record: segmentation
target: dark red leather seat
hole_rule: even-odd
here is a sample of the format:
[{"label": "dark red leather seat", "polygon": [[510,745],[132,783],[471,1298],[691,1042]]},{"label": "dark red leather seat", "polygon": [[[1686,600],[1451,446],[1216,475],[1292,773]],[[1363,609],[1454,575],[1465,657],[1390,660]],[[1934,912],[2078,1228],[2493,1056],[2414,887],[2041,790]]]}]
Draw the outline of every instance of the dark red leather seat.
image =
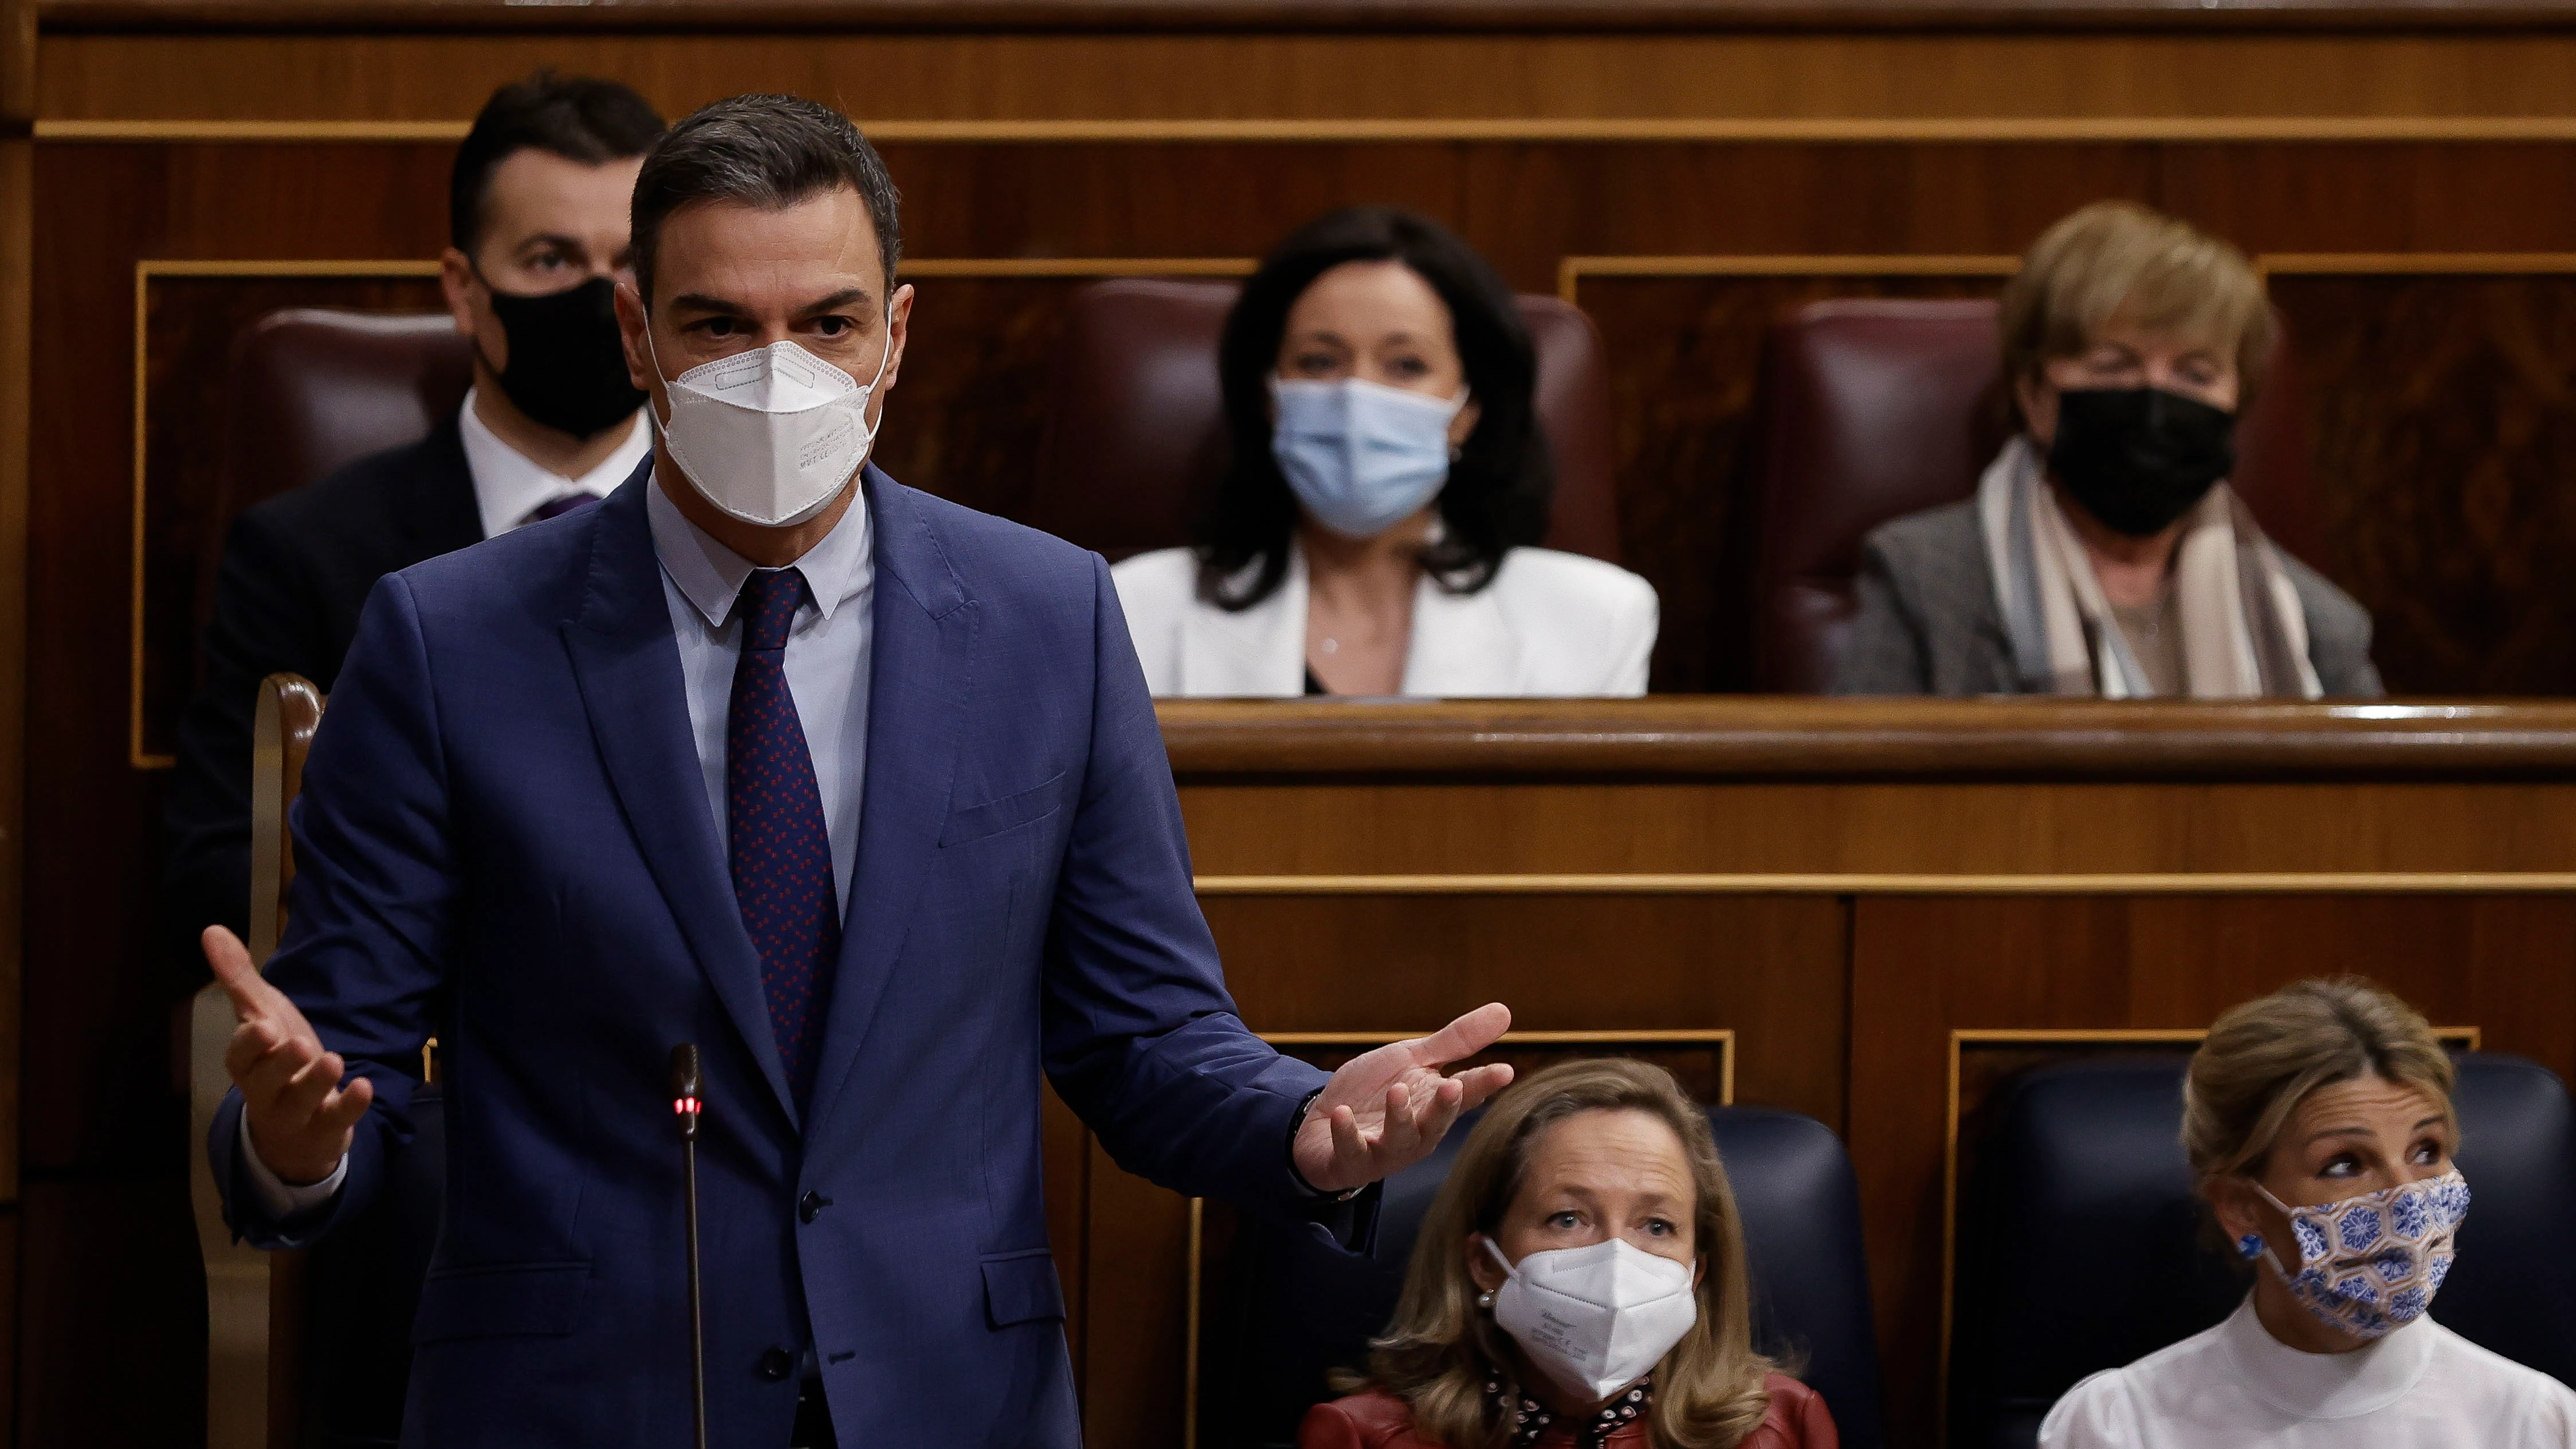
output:
[{"label": "dark red leather seat", "polygon": [[[1785,314],[1766,333],[1744,463],[1732,481],[1720,567],[1725,585],[1718,637],[1724,642],[1719,688],[1769,693],[1820,693],[1828,687],[1854,609],[1860,542],[1881,523],[1969,496],[2006,437],[1996,311],[1992,300],[1864,300],[1817,302]],[[2276,342],[2267,384],[2241,424],[2235,486],[2276,542],[2292,553],[2312,560],[2316,529],[2308,488],[2304,423],[2290,349]]]},{"label": "dark red leather seat", "polygon": [[273,312],[247,326],[235,341],[229,381],[231,432],[227,444],[223,516],[227,518],[269,496],[308,484],[358,457],[425,437],[435,421],[454,415],[471,382],[471,346],[445,313],[387,314],[302,308]]},{"label": "dark red leather seat", "polygon": [[[1193,522],[1224,471],[1228,448],[1216,366],[1217,338],[1239,288],[1231,282],[1118,279],[1085,287],[1072,304],[1051,387],[1050,415],[1027,522],[1115,559],[1191,541]],[[1534,335],[1538,362],[1537,407],[1555,458],[1557,481],[1548,546],[1613,561],[1619,557],[1606,372],[1599,333],[1581,310],[1551,297],[1522,296],[1518,304]]]}]

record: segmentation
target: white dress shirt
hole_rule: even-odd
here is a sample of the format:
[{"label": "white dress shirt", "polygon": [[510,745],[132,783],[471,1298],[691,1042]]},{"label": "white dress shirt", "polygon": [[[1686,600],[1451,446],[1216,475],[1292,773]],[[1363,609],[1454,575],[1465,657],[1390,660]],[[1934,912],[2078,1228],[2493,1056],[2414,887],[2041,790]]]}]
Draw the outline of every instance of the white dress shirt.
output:
[{"label": "white dress shirt", "polygon": [[[835,528],[793,564],[803,572],[812,601],[799,607],[785,649],[783,669],[811,755],[826,823],[838,900],[844,909],[849,899],[863,796],[872,643],[873,542],[870,512],[862,490]],[[756,567],[684,518],[655,480],[647,481],[646,509],[674,634],[692,733],[711,818],[721,847],[727,836],[725,739],[734,676],[743,624],[731,616],[736,598]],[[283,1219],[316,1209],[333,1199],[346,1177],[346,1158],[321,1182],[297,1187],[283,1182],[252,1150],[246,1111],[240,1129],[247,1184],[271,1216]]]},{"label": "white dress shirt", "polygon": [[[1425,574],[1417,583],[1400,693],[1409,696],[1461,698],[1631,696],[1643,694],[1660,615],[1657,594],[1645,579],[1604,561],[1541,548],[1517,547],[1506,552],[1489,584],[1473,594],[1450,593]],[[1309,573],[1301,550],[1292,543],[1287,574],[1272,595],[1248,609],[1228,611],[1197,597],[1197,557],[1184,547],[1143,553],[1113,566],[1112,576],[1151,693],[1158,697],[1290,697],[1305,693]]]},{"label": "white dress shirt", "polygon": [[643,423],[641,412],[629,421],[626,438],[609,457],[577,479],[556,473],[527,458],[491,430],[476,412],[477,390],[469,389],[459,415],[460,433],[485,538],[493,538],[528,523],[539,508],[574,493],[603,498],[631,475],[651,447],[651,429]]},{"label": "white dress shirt", "polygon": [[2224,1323],[2134,1363],[2086,1378],[2055,1404],[2039,1431],[2040,1449],[2206,1449],[2210,1446],[2258,1446],[2269,1449],[2565,1449],[2576,1444],[2576,1393],[2553,1378],[2474,1345],[2427,1316],[2351,1353],[2312,1354],[2283,1345],[2263,1328],[2249,1299]]}]

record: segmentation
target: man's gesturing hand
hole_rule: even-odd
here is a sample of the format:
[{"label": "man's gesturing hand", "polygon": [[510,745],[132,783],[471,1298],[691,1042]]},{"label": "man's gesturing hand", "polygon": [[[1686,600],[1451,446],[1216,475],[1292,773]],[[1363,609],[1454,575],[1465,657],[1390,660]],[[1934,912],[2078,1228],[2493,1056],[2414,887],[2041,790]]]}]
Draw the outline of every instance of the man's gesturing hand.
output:
[{"label": "man's gesturing hand", "polygon": [[354,1127],[372,1101],[372,1084],[362,1077],[340,1086],[346,1066],[340,1055],[326,1051],[294,1002],[263,980],[240,940],[226,928],[210,926],[200,938],[210,966],[230,996],[239,1024],[225,1052],[226,1071],[242,1092],[251,1144],[261,1161],[286,1184],[303,1186],[329,1177],[351,1145]]},{"label": "man's gesturing hand", "polygon": [[1512,1015],[1504,1004],[1492,1003],[1463,1015],[1433,1035],[1389,1043],[1354,1059],[1335,1073],[1308,1111],[1293,1144],[1296,1171],[1314,1188],[1335,1193],[1379,1180],[1429,1155],[1461,1113],[1478,1105],[1513,1079],[1510,1066],[1496,1063],[1444,1078],[1441,1067],[1484,1051],[1508,1029]]}]

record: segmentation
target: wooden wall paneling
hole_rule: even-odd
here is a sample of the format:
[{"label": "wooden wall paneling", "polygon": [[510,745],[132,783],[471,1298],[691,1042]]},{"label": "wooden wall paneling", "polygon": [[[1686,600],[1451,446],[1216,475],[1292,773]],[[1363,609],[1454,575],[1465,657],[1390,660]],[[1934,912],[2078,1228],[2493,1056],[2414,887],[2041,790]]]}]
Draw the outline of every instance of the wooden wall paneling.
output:
[{"label": "wooden wall paneling", "polygon": [[906,259],[898,274],[916,288],[911,336],[874,460],[898,481],[1004,518],[1022,516],[1035,482],[1033,468],[1046,426],[1054,356],[1069,301],[1077,290],[1104,276],[1235,276],[1251,270],[1249,259],[1219,258],[978,259]]},{"label": "wooden wall paneling", "polygon": [[1265,1033],[1433,1028],[1491,999],[1511,1005],[1517,1031],[1730,1029],[1735,1032],[1735,1101],[1794,1109],[1839,1127],[1845,1114],[1842,1087],[1845,931],[1843,907],[1831,898],[1353,895],[1203,898],[1244,1019]]},{"label": "wooden wall paneling", "polygon": [[2422,783],[2357,789],[2348,784],[2045,784],[2004,790],[1983,783],[1843,784],[1776,782],[1628,785],[1571,783],[1390,785],[1336,782],[1215,787],[1183,783],[1182,798],[1203,883],[1213,877],[1339,874],[1408,875],[1427,870],[1507,874],[1661,872],[2087,876],[2179,872],[2427,872],[2543,870],[2576,859],[2576,789],[2554,783]]},{"label": "wooden wall paneling", "polygon": [[2562,118],[2575,112],[2562,79],[2576,64],[2576,43],[2563,33],[2249,32],[2243,25],[2167,34],[1987,32],[1788,34],[1725,28],[1655,34],[871,34],[827,25],[789,34],[605,32],[586,14],[549,29],[402,35],[281,27],[264,34],[82,33],[76,5],[50,10],[37,90],[47,119],[354,119],[464,121],[497,83],[547,64],[635,83],[673,115],[727,93],[781,89],[841,101],[866,118],[970,120],[1660,119],[2086,121],[2273,121],[2294,134],[2316,134],[2338,120]]},{"label": "wooden wall paneling", "polygon": [[2576,505],[2564,483],[2576,470],[2576,390],[2569,385],[2576,352],[2576,256],[2534,257],[2311,257],[2270,259],[2272,293],[2291,323],[2304,378],[2317,487],[2333,557],[2322,561],[2372,612],[2378,625],[2372,651],[2392,691],[2418,694],[2564,694],[2576,690],[2576,607],[2562,583],[2576,568]]},{"label": "wooden wall paneling", "polygon": [[366,263],[382,275],[349,275],[298,262],[158,263],[140,262],[135,278],[134,455],[130,717],[130,762],[138,769],[168,768],[179,714],[199,686],[199,638],[210,614],[214,568],[232,518],[223,512],[223,451],[231,400],[225,382],[233,342],[252,321],[286,306],[313,306],[384,312],[444,311],[432,264]]},{"label": "wooden wall paneling", "polygon": [[[46,767],[23,774],[30,831],[46,844],[25,862],[24,1103],[19,1117],[30,1210],[22,1244],[34,1272],[22,1284],[23,1441],[170,1444],[202,1437],[203,1298],[185,1177],[199,1158],[187,1135],[184,1081],[172,1069],[177,1018],[203,974],[157,927],[160,778],[131,768],[127,724],[133,591],[135,279],[138,262],[152,260],[430,257],[443,241],[447,147],[50,147],[35,146],[32,351],[45,365],[31,376],[30,473],[46,482],[28,497],[26,674],[31,695],[57,703],[25,717],[28,753]],[[173,1378],[146,1395],[133,1392],[132,1363],[165,1364]]]},{"label": "wooden wall paneling", "polygon": [[0,1432],[15,1443],[22,1402],[17,1388],[21,1312],[21,1081],[25,769],[28,504],[31,478],[29,451],[35,148],[28,135],[36,108],[34,0],[0,0]]},{"label": "wooden wall paneling", "polygon": [[2481,1026],[2485,1049],[2526,1054],[2568,1078],[2576,1072],[2576,899],[2557,897],[2309,896],[1945,900],[1867,897],[1854,903],[1849,1140],[1858,1171],[1889,1391],[1890,1425],[1914,1427],[1913,1444],[1929,1444],[1939,1408],[1938,1355],[1946,1267],[1945,1098],[1925,1088],[1947,1075],[1951,1031],[2008,1028],[2203,1028],[2227,1007],[2304,976],[2357,972],[2375,978],[2439,1022]]},{"label": "wooden wall paneling", "polygon": [[1726,617],[1718,567],[1738,472],[1753,462],[1744,444],[1756,404],[1756,372],[1764,338],[1772,321],[1801,305],[1834,297],[1953,297],[1993,295],[2017,266],[2016,257],[1815,257],[1567,257],[1560,265],[1560,293],[1590,312],[1602,329],[1609,358],[1623,562],[1655,585],[1663,608],[1650,687],[1660,692],[1705,692],[1718,687],[1750,621]]}]

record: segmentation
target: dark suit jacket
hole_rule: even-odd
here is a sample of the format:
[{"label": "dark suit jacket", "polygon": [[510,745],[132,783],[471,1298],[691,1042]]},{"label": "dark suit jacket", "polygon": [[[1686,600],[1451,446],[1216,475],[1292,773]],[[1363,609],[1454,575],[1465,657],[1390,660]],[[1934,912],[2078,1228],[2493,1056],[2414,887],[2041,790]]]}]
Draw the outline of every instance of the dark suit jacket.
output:
[{"label": "dark suit jacket", "polygon": [[[1864,541],[1857,583],[1858,607],[1836,668],[1832,690],[1835,694],[1968,696],[2018,693],[2021,689],[1973,498],[1908,516],[1875,529]],[[2282,551],[2282,567],[2300,600],[2309,640],[2309,654],[2326,698],[2379,697],[2385,690],[2369,654],[2373,624],[2367,610],[2312,568]]]},{"label": "dark suit jacket", "polygon": [[166,804],[166,921],[179,959],[197,961],[196,935],[209,923],[245,931],[248,896],[250,757],[257,684],[271,672],[302,674],[326,692],[333,688],[368,592],[384,574],[481,541],[481,521],[455,418],[450,418],[421,442],[358,459],[316,483],[263,501],[240,515],[228,535],[206,638],[204,684],[182,718]]},{"label": "dark suit jacket", "polygon": [[242,1189],[237,1094],[215,1121],[209,1144],[235,1229],[264,1247],[305,1241],[364,1211],[408,1125],[409,1074],[425,1035],[441,1039],[447,1160],[445,1220],[415,1323],[407,1445],[683,1446],[690,1426],[681,1170],[665,1075],[673,1043],[701,1045],[708,1111],[699,1156],[710,1425],[718,1445],[785,1444],[798,1390],[789,1366],[811,1347],[838,1422],[873,1444],[1076,1446],[1080,1435],[1041,1189],[1041,1070],[1122,1166],[1184,1192],[1306,1217],[1286,1156],[1296,1111],[1325,1074],[1273,1051],[1238,1020],[1196,899],[1178,803],[1153,707],[1104,561],[1058,539],[930,498],[867,470],[876,552],[866,783],[846,925],[810,1107],[794,1105],[706,794],[644,501],[650,463],[603,504],[388,576],[372,596],[303,775],[289,931],[267,974],[379,1094],[356,1135],[344,1189],[314,1224],[268,1221]]}]

